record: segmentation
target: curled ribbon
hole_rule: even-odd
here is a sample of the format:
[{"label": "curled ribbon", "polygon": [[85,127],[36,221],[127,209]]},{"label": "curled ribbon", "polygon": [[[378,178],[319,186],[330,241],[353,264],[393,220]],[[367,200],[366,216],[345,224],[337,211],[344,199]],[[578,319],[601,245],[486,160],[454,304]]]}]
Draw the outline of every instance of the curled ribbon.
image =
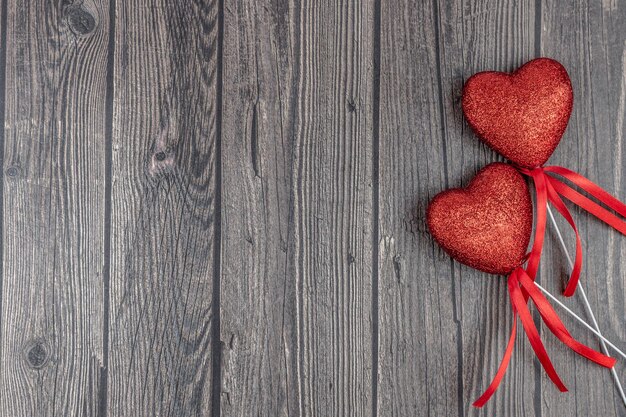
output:
[{"label": "curled ribbon", "polygon": [[622,216],[626,218],[626,205],[611,195],[592,181],[571,170],[557,166],[550,166],[546,167],[539,167],[532,170],[521,168],[520,171],[533,179],[535,186],[537,198],[537,222],[534,243],[529,257],[527,271],[531,278],[535,278],[538,267],[543,245],[545,229],[547,206],[548,200],[571,226],[576,236],[576,254],[573,268],[567,285],[563,294],[568,297],[573,295],[578,283],[582,266],[582,248],[580,236],[572,217],[561,197],[565,198],[620,232],[626,236],[626,221],[622,219],[558,179],[547,173],[552,173],[564,178],[576,185],[596,199]]},{"label": "curled ribbon", "polygon": [[561,342],[580,355],[602,366],[609,368],[614,367],[615,359],[594,350],[574,339],[564,325],[546,298],[537,287],[533,280],[524,269],[518,267],[510,275],[508,279],[508,287],[514,315],[512,331],[503,357],[497,372],[488,388],[473,404],[476,407],[482,407],[496,391],[505,373],[512,356],[516,333],[518,315],[531,345],[542,366],[550,378],[562,393],[568,390],[559,377],[546,351],[527,305],[529,298],[533,301],[542,319],[548,328]]},{"label": "curled ribbon", "polygon": [[534,239],[526,268],[517,267],[509,276],[508,285],[514,316],[512,330],[505,352],[495,376],[487,389],[472,405],[482,407],[495,392],[505,373],[512,355],[516,334],[518,316],[534,351],[547,374],[560,391],[565,392],[567,389],[556,372],[542,342],[527,305],[529,298],[533,301],[542,319],[548,328],[561,342],[580,355],[606,368],[612,368],[615,363],[614,359],[584,345],[573,338],[549,303],[534,282],[542,253],[547,217],[547,205],[549,201],[571,226],[576,236],[576,255],[571,274],[563,294],[568,297],[573,295],[578,284],[582,267],[582,243],[575,223],[561,196],[565,198],[620,232],[626,236],[626,222],[600,205],[548,173],[557,175],[568,180],[623,217],[626,217],[626,205],[617,199],[593,182],[577,173],[559,166],[550,166],[531,169],[517,168],[523,173],[533,179],[536,191],[537,212]]}]

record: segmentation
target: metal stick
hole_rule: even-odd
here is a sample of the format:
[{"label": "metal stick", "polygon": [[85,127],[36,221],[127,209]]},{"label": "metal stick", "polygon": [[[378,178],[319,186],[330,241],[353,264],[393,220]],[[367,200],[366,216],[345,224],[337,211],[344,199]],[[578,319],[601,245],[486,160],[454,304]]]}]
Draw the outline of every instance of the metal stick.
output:
[{"label": "metal stick", "polygon": [[[579,281],[576,287],[582,296],[586,311],[592,322],[596,330],[595,334],[599,336],[600,340],[601,348],[604,354],[608,356],[608,350],[605,342],[606,340],[601,334],[600,329],[585,292]],[[548,204],[547,210],[552,224],[557,234],[558,238],[567,258],[570,268],[573,269],[573,262],[566,246],[563,238],[549,205]],[[626,396],[614,366],[610,370],[624,405],[626,405]]]},{"label": "metal stick", "polygon": [[602,340],[617,353],[626,359],[626,354],[617,347],[581,318],[544,288],[539,284],[535,282],[535,284],[545,295],[562,308],[569,314]]}]

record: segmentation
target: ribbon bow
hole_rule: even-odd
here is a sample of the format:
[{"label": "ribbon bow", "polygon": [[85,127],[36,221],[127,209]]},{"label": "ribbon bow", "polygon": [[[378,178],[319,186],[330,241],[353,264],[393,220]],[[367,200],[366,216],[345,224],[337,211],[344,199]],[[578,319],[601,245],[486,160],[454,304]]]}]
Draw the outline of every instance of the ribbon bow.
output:
[{"label": "ribbon bow", "polygon": [[582,249],[581,240],[575,222],[561,197],[565,198],[601,220],[626,236],[626,222],[600,205],[548,173],[555,174],[568,180],[623,217],[626,217],[626,204],[622,203],[599,186],[576,172],[557,166],[531,168],[517,168],[524,174],[532,178],[535,185],[537,209],[535,236],[526,269],[518,267],[508,277],[508,287],[514,315],[512,331],[505,352],[495,376],[487,389],[473,405],[481,408],[495,392],[506,371],[512,355],[517,329],[517,317],[520,317],[524,330],[542,366],[554,384],[563,392],[568,391],[554,368],[542,342],[527,305],[529,298],[533,301],[549,330],[564,344],[580,355],[606,368],[612,368],[615,363],[614,359],[584,345],[573,338],[534,282],[542,253],[547,217],[547,205],[549,201],[572,227],[576,237],[576,255],[571,274],[563,294],[568,297],[574,294],[579,281],[582,264]]},{"label": "ribbon bow", "polygon": [[531,278],[535,278],[541,255],[544,239],[546,220],[547,204],[548,200],[566,220],[572,228],[576,237],[576,254],[573,268],[567,285],[563,294],[568,297],[573,295],[578,283],[582,266],[582,248],[580,236],[572,217],[561,197],[565,198],[596,217],[626,236],[626,222],[617,216],[548,173],[556,174],[570,181],[622,216],[626,218],[626,204],[622,203],[599,186],[576,172],[557,166],[549,166],[547,167],[539,167],[532,170],[520,169],[522,173],[531,177],[535,185],[537,200],[537,217],[534,243],[528,260],[527,271]]}]

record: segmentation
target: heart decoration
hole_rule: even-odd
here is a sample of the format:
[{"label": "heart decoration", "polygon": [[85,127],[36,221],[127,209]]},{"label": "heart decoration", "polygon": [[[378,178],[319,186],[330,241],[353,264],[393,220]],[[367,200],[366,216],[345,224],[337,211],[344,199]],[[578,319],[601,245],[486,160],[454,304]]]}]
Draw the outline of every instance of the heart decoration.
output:
[{"label": "heart decoration", "polygon": [[[557,147],[566,128],[573,106],[572,85],[565,69],[559,62],[546,58],[540,58],[529,62],[510,74],[498,72],[481,72],[470,77],[464,86],[462,104],[464,115],[479,138],[515,164],[492,163],[481,170],[465,189],[451,189],[437,194],[427,208],[427,223],[433,237],[447,253],[460,262],[484,272],[508,276],[508,290],[513,310],[513,324],[508,344],[499,367],[489,386],[473,405],[480,408],[493,396],[503,378],[512,356],[515,341],[518,318],[539,361],[549,377],[560,391],[567,390],[551,362],[529,309],[529,302],[534,304],[548,330],[566,346],[587,359],[607,368],[614,367],[615,359],[584,345],[572,337],[535,281],[542,253],[549,203],[572,227],[576,240],[576,252],[570,277],[563,294],[570,297],[577,288],[582,264],[582,243],[574,219],[563,200],[568,200],[626,236],[626,205],[593,182],[577,173],[560,166],[543,166]],[[536,196],[536,213],[534,239],[530,253],[526,253],[533,227],[533,209],[528,187],[522,173],[533,180]],[[580,189],[595,200],[580,193],[576,188]],[[616,378],[616,384],[621,393],[621,385]],[[557,177],[565,178],[572,186]]]},{"label": "heart decoration", "polygon": [[531,198],[525,178],[512,166],[502,163],[493,163],[481,169],[465,189],[451,189],[440,193],[433,198],[427,210],[427,223],[433,237],[448,254],[460,262],[482,271],[494,274],[507,274],[523,263],[532,230],[533,215]]},{"label": "heart decoration", "polygon": [[491,71],[478,73],[469,78],[464,86],[462,98],[462,108],[468,122],[479,138],[497,152],[521,167],[532,168],[543,165],[550,157],[559,143],[567,125],[573,107],[573,93],[570,79],[566,70],[559,62],[548,58],[538,58],[527,63],[511,74]]}]

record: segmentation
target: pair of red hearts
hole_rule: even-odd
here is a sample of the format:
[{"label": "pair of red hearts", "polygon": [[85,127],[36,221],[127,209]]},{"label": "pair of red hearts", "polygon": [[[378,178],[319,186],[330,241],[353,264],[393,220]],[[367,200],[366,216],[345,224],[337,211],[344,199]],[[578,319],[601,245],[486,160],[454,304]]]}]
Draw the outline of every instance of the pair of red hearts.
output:
[{"label": "pair of red hearts", "polygon": [[[511,74],[496,72],[481,72],[471,77],[464,86],[462,104],[464,113],[470,125],[481,140],[519,167],[530,169],[543,165],[555,150],[566,128],[573,106],[573,91],[567,71],[559,62],[540,57],[527,63]],[[434,197],[427,210],[427,222],[432,235],[447,253],[460,262],[482,271],[494,274],[508,274],[524,262],[532,230],[533,210],[528,186],[525,179],[513,166],[502,163],[494,163],[483,168],[470,183],[467,188],[446,190]]]}]

